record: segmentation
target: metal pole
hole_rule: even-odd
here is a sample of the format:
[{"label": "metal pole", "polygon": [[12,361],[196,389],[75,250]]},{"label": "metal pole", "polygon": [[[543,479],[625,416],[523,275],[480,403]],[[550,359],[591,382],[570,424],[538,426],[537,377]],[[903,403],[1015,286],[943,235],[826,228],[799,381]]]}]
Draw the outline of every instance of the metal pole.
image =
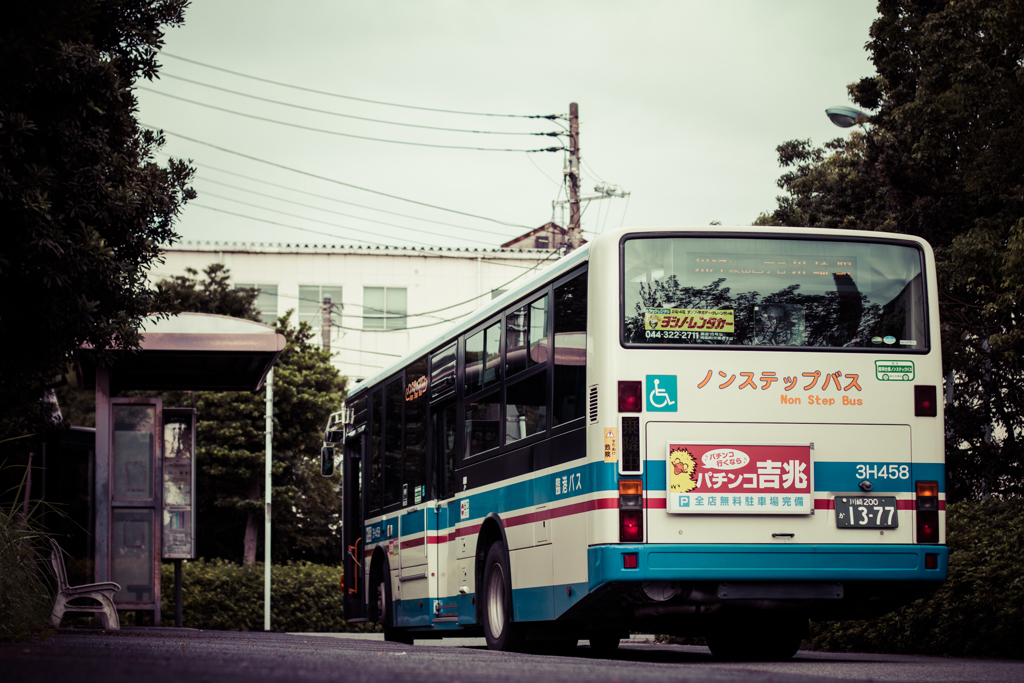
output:
[{"label": "metal pole", "polygon": [[322,342],[324,350],[329,351],[331,343],[330,343],[332,320],[332,306],[331,297],[328,296],[323,298],[322,315],[322,319],[321,323],[322,329]]},{"label": "metal pole", "polygon": [[265,463],[265,521],[264,584],[264,630],[269,631],[271,627],[271,514],[272,484],[271,480],[272,466],[273,407],[273,367],[267,373],[266,384]]},{"label": "metal pole", "polygon": [[183,610],[182,587],[182,559],[174,559],[175,575],[175,621],[176,627],[181,628],[183,625]]}]

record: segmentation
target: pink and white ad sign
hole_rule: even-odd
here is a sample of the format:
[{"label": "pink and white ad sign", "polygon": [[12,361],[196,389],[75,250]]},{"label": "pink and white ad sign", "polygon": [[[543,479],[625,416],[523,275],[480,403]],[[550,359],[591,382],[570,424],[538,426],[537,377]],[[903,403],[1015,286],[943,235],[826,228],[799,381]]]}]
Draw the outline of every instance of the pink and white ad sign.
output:
[{"label": "pink and white ad sign", "polygon": [[667,446],[667,511],[679,514],[810,514],[813,508],[810,444],[741,444],[669,442]]}]

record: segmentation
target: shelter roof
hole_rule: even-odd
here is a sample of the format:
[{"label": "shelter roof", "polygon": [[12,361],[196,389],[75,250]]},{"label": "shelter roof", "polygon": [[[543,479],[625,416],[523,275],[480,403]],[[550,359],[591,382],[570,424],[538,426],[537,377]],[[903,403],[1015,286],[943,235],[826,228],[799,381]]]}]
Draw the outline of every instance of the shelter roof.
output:
[{"label": "shelter roof", "polygon": [[[110,372],[111,393],[132,390],[170,391],[175,390],[256,390],[262,385],[267,373],[285,346],[285,337],[271,326],[253,321],[212,314],[182,313],[166,319],[149,318],[143,324],[144,331],[139,352],[119,354]],[[95,388],[96,349],[83,346],[78,355],[78,367],[81,386]]]}]

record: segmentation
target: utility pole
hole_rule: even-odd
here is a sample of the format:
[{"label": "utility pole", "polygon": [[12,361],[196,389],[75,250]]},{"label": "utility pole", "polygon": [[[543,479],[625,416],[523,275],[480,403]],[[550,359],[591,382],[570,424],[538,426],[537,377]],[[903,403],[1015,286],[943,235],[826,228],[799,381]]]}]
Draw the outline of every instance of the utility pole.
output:
[{"label": "utility pole", "polygon": [[569,244],[568,252],[579,247],[582,242],[580,199],[579,195],[581,182],[580,169],[579,127],[578,114],[578,104],[574,102],[570,104],[570,154],[568,167],[564,173],[568,176],[569,186],[568,190],[570,209],[570,219],[568,228]]},{"label": "utility pole", "polygon": [[328,295],[323,298],[322,317],[322,342],[324,350],[330,351],[330,344],[332,320],[332,312],[331,299]]}]

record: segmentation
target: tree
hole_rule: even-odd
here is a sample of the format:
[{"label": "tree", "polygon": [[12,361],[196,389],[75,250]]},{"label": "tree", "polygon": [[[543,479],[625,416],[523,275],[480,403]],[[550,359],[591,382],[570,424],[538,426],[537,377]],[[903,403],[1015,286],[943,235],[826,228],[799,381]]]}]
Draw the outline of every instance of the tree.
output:
[{"label": "tree", "polygon": [[138,78],[153,79],[157,72],[156,54],[163,42],[163,27],[181,25],[187,0],[40,0],[32,2],[6,2],[0,12],[0,193],[0,222],[5,236],[0,246],[0,278],[5,294],[0,300],[0,331],[8,351],[0,356],[0,434],[26,433],[49,421],[49,408],[39,400],[49,384],[66,369],[70,354],[84,342],[102,349],[132,349],[138,347],[140,320],[158,307],[146,282],[146,269],[159,258],[161,246],[177,238],[172,225],[184,202],[195,195],[188,185],[193,171],[186,162],[171,160],[165,168],[153,162],[153,154],[163,143],[162,135],[141,128],[135,118],[137,102],[132,87]]},{"label": "tree", "polygon": [[[319,475],[319,457],[323,431],[330,413],[338,409],[344,397],[345,383],[330,362],[330,353],[309,343],[313,333],[305,322],[293,328],[289,312],[278,320],[276,327],[286,338],[286,348],[274,366],[272,556],[275,562],[301,559],[336,565],[342,558],[340,529],[341,495],[338,477],[324,478]],[[261,392],[195,392],[194,403],[197,410],[197,508],[199,555],[209,558],[218,557],[249,563],[255,562],[263,518],[263,485],[265,474],[265,394]],[[205,280],[200,281],[195,270],[156,285],[161,294],[177,302],[170,310],[226,314],[257,320],[256,289],[231,289],[229,271],[218,263],[204,269]],[[165,395],[165,405],[192,406],[192,395],[178,393]]]},{"label": "tree", "polygon": [[757,224],[825,226],[898,232],[922,236],[934,246],[938,263],[944,363],[954,382],[954,400],[947,410],[947,456],[950,500],[996,493],[1024,494],[1024,275],[1024,133],[1024,4],[1010,0],[881,0],[867,46],[878,74],[848,86],[852,101],[874,112],[865,130],[815,150],[808,141],[791,141],[778,147],[781,166],[792,169],[779,178],[779,186],[787,192],[773,212],[758,217]]}]

